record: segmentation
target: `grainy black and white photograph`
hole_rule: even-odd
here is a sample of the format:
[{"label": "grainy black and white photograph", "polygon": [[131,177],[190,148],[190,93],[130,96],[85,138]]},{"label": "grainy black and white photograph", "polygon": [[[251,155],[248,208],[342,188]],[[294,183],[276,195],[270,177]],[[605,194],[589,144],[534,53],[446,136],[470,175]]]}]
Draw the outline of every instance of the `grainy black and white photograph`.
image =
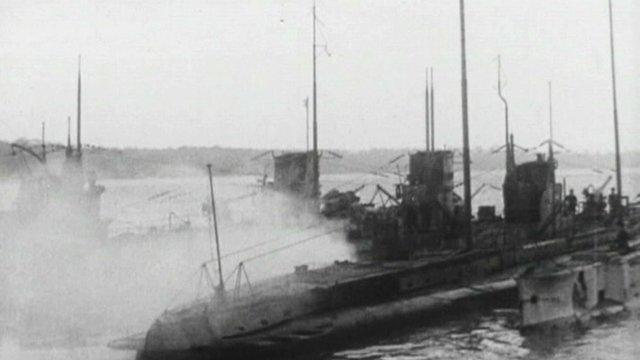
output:
[{"label": "grainy black and white photograph", "polygon": [[640,354],[640,1],[625,0],[0,0],[0,360],[229,360],[234,359],[368,360],[476,359],[493,360],[639,360]]}]

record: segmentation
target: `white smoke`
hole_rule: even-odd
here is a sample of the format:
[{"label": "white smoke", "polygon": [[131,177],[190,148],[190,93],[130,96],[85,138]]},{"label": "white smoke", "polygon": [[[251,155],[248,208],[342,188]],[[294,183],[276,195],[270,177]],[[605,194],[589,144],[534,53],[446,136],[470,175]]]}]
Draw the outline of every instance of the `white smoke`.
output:
[{"label": "white smoke", "polygon": [[[199,265],[212,258],[206,219],[199,213],[208,193],[207,178],[184,179],[103,181],[107,188],[103,198],[103,217],[112,219],[114,227],[137,215],[139,226],[152,225],[148,218],[161,218],[177,208],[190,214],[193,223],[191,231],[160,236],[132,237],[116,241],[111,239],[102,240],[83,237],[65,222],[57,221],[65,215],[59,208],[46,208],[37,219],[3,229],[1,242],[3,257],[0,273],[0,284],[2,288],[0,315],[4,325],[2,330],[4,340],[2,354],[17,347],[28,349],[30,355],[39,347],[68,348],[104,347],[106,340],[146,330],[154,319],[167,307],[188,300],[197,293]],[[223,272],[228,276],[240,261],[308,239],[303,243],[248,262],[245,267],[252,281],[292,271],[294,266],[302,264],[317,265],[351,258],[351,251],[340,230],[323,237],[323,233],[340,228],[338,223],[322,221],[315,216],[299,214],[294,202],[280,195],[250,197],[237,201],[230,201],[248,192],[245,185],[254,179],[230,178],[215,179],[217,201],[220,206],[220,240],[222,255],[246,250],[223,259]],[[177,186],[190,191],[192,195],[157,204],[146,200],[154,193]],[[123,204],[138,203],[135,209],[122,210]]]}]

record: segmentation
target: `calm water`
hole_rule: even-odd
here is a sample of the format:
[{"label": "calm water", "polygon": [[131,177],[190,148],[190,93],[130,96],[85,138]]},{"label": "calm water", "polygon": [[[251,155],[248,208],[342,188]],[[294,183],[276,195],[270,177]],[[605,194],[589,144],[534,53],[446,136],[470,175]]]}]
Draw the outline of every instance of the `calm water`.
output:
[{"label": "calm water", "polygon": [[[169,306],[177,304],[207,290],[199,276],[198,266],[210,257],[211,250],[201,206],[207,198],[207,179],[203,177],[182,179],[107,180],[100,182],[108,188],[103,198],[102,216],[111,220],[110,235],[115,238],[105,242],[61,236],[55,229],[34,227],[2,242],[3,262],[0,268],[3,291],[0,306],[2,340],[0,359],[134,359],[134,353],[110,350],[104,345],[111,339],[145,330],[157,315]],[[441,318],[410,328],[398,329],[327,357],[336,359],[640,359],[640,322],[637,313],[626,314],[586,329],[573,328],[554,333],[522,334],[509,325],[514,313],[500,309]],[[215,179],[217,201],[220,205],[222,254],[260,245],[253,249],[225,258],[224,272],[230,274],[238,261],[305,239],[305,243],[247,263],[247,270],[252,280],[288,272],[301,263],[318,266],[340,259],[350,259],[352,254],[341,233],[331,232],[341,224],[296,216],[287,200],[276,197],[248,196],[256,191],[257,179],[253,177],[227,177]],[[354,188],[364,183],[390,185],[395,179],[363,174],[323,177],[323,190]],[[609,175],[585,170],[558,173],[576,193],[589,184],[600,186]],[[173,211],[172,226],[187,218],[197,231],[186,234],[146,238],[130,234],[143,234],[154,228],[160,231],[169,227],[169,215]],[[488,186],[474,198],[474,208],[480,204],[494,204],[501,210],[501,193]],[[474,187],[484,183],[499,187],[502,181],[501,172],[474,173]],[[640,191],[640,170],[626,170],[625,175],[626,192],[636,195]],[[0,207],[8,208],[16,189],[16,183],[0,183]],[[370,185],[359,194],[365,201],[371,197],[373,189]]]}]

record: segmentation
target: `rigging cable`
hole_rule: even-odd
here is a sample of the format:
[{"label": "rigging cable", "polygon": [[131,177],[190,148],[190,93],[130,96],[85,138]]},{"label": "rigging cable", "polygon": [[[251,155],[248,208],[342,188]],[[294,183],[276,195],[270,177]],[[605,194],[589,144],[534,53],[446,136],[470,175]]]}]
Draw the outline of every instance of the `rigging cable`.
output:
[{"label": "rigging cable", "polygon": [[[243,259],[242,262],[245,263],[277,252],[302,244],[328,235],[340,231],[344,230],[344,226],[340,226],[331,229],[325,232],[307,237],[302,239],[277,248],[255,255],[255,256]],[[280,238],[267,241],[248,247],[235,251],[223,255],[219,258],[221,259],[251,250],[264,245],[270,243],[281,240]],[[217,261],[217,259],[213,259],[206,262],[207,263]]]},{"label": "rigging cable", "polygon": [[342,226],[341,226],[328,231],[323,233],[308,237],[303,239],[286,245],[251,257],[247,258],[242,261],[244,263],[258,259],[281,251],[291,248],[316,239],[321,238],[330,234],[335,233],[344,229]]}]

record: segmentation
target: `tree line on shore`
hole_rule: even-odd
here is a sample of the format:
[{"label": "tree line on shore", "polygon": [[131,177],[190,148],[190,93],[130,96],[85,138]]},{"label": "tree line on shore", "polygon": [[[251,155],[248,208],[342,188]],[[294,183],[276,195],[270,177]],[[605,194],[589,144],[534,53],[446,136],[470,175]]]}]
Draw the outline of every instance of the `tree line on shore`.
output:
[{"label": "tree line on shore", "polygon": [[[272,154],[265,149],[230,148],[216,146],[208,147],[187,147],[156,149],[120,148],[107,148],[88,146],[84,152],[83,159],[86,167],[95,171],[100,178],[133,178],[156,177],[196,176],[204,174],[205,165],[211,163],[216,175],[261,175],[265,173],[272,174]],[[334,150],[321,153],[321,170],[323,174],[356,173],[372,172],[382,174],[406,173],[409,154],[419,149],[399,149]],[[39,166],[38,162],[30,155],[12,150],[9,143],[0,141],[0,178],[15,178],[23,176]],[[566,169],[590,168],[597,169],[609,169],[614,167],[614,156],[610,153],[595,153],[561,152],[556,156],[560,167]],[[478,147],[471,151],[472,169],[477,171],[500,170],[504,168],[504,153]],[[51,144],[46,147],[58,150],[47,153],[48,165],[54,168],[64,161],[64,153],[60,144]],[[623,153],[622,158],[624,167],[640,167],[640,151]],[[516,153],[518,162],[535,158],[535,151],[521,152]],[[456,167],[462,161],[458,151],[454,150]],[[37,145],[30,144],[36,153],[41,151]],[[274,149],[273,154],[278,155],[286,151]],[[405,156],[390,164],[389,162],[404,154]],[[544,152],[543,148],[537,152]]]}]

